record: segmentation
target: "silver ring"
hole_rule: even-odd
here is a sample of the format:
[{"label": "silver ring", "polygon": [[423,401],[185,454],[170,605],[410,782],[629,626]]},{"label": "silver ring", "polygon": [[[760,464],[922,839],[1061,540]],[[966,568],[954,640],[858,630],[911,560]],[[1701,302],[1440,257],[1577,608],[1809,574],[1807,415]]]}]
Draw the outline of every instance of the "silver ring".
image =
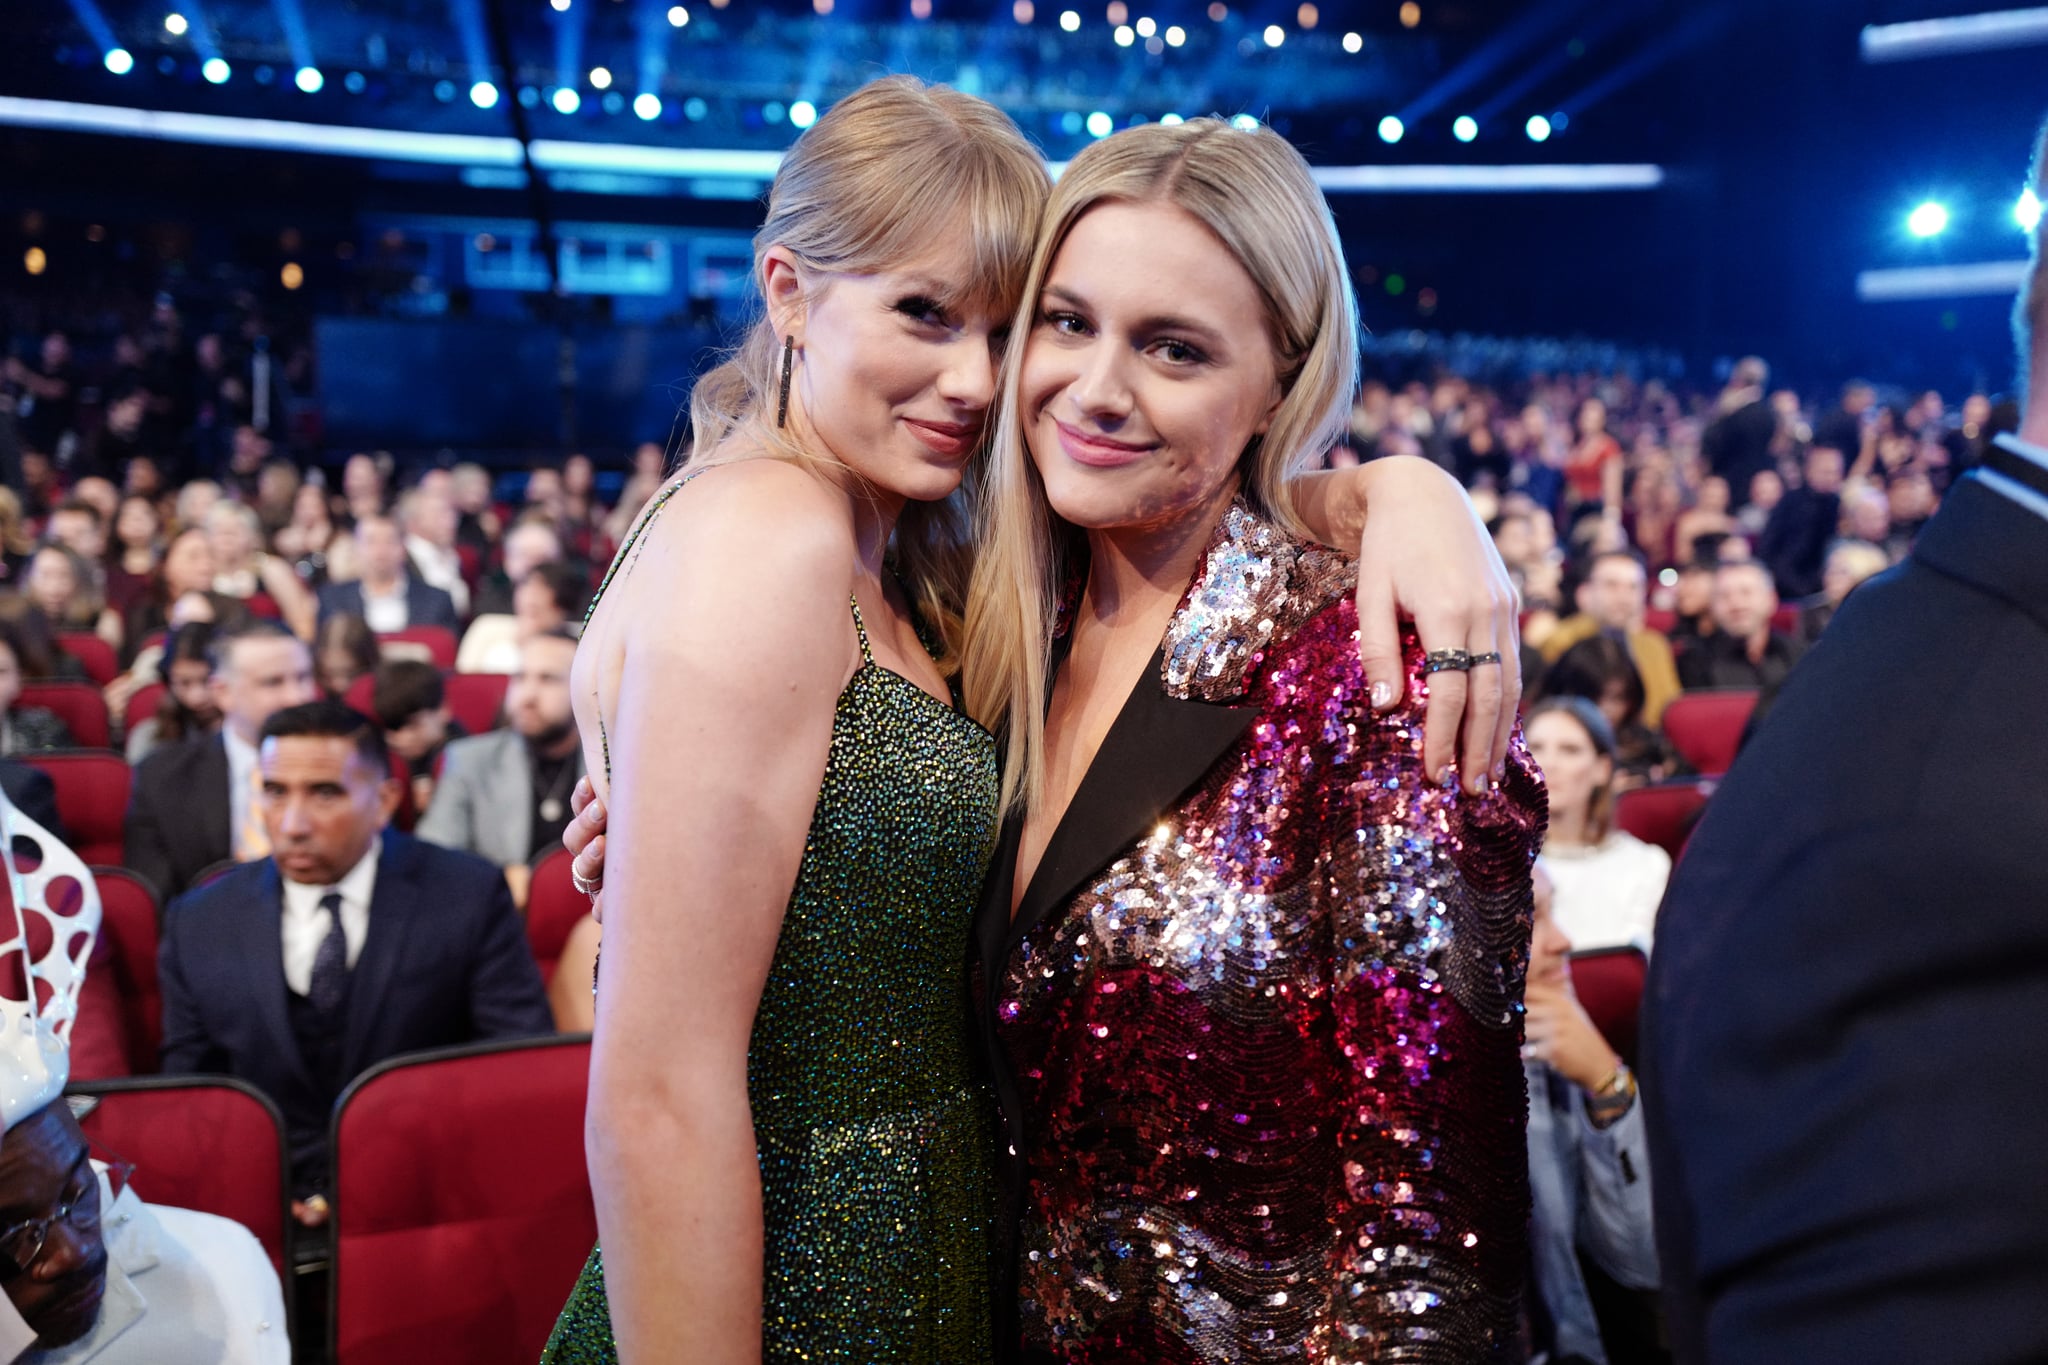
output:
[{"label": "silver ring", "polygon": [[579,893],[594,898],[600,892],[602,884],[601,878],[596,880],[586,880],[572,865],[571,874],[572,884]]},{"label": "silver ring", "polygon": [[1489,651],[1484,653],[1472,654],[1469,661],[1472,667],[1476,667],[1490,664],[1497,665],[1502,663],[1502,657],[1499,652]]}]

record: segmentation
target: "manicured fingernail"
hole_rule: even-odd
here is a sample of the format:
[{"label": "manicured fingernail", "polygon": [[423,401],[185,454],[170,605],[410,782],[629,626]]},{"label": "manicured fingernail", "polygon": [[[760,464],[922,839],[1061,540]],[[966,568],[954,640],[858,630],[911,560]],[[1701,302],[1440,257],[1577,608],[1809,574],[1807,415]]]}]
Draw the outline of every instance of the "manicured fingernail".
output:
[{"label": "manicured fingernail", "polygon": [[1437,781],[1440,787],[1447,790],[1455,789],[1456,783],[1455,774],[1451,766],[1447,765],[1440,770]]},{"label": "manicured fingernail", "polygon": [[1475,775],[1468,785],[1468,791],[1474,795],[1484,794],[1488,787],[1489,783],[1485,773]]},{"label": "manicured fingernail", "polygon": [[1493,769],[1493,780],[1497,783],[1504,781],[1506,773],[1506,763],[1503,761],[1496,764]]},{"label": "manicured fingernail", "polygon": [[1375,709],[1383,709],[1392,703],[1393,697],[1393,687],[1391,683],[1383,680],[1373,682],[1370,691],[1371,703]]}]

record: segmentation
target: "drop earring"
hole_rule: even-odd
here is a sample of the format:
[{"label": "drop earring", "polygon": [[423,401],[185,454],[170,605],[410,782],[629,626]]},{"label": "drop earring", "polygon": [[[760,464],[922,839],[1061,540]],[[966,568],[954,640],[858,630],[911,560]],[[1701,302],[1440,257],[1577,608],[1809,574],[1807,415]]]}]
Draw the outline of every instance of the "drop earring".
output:
[{"label": "drop earring", "polygon": [[785,425],[788,410],[792,370],[794,340],[792,335],[785,338],[781,365],[778,408],[776,424],[779,429]]}]

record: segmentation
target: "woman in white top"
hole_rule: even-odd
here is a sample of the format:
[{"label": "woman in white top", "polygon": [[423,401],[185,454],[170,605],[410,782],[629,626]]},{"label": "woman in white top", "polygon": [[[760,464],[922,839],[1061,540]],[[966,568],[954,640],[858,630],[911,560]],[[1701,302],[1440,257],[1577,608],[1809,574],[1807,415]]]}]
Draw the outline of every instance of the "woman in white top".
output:
[{"label": "woman in white top", "polygon": [[1544,772],[1549,790],[1549,823],[1541,857],[1555,888],[1552,917],[1576,950],[1631,945],[1650,951],[1656,914],[1672,867],[1668,853],[1612,826],[1615,738],[1608,720],[1594,703],[1578,697],[1557,697],[1533,707],[1524,726],[1531,754]]}]

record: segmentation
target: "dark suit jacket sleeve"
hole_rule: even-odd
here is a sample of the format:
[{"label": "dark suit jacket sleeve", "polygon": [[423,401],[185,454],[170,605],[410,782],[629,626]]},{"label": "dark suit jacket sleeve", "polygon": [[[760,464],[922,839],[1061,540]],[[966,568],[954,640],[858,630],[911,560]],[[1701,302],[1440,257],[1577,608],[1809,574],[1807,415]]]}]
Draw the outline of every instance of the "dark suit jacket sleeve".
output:
[{"label": "dark suit jacket sleeve", "polygon": [[545,989],[503,875],[494,875],[478,929],[469,983],[471,1023],[477,1041],[549,1034],[555,1031]]},{"label": "dark suit jacket sleeve", "polygon": [[162,939],[159,948],[159,981],[163,1010],[161,1070],[168,1075],[227,1071],[229,1059],[208,1034],[185,959],[184,940],[191,934],[191,918],[182,901],[172,903],[164,915]]},{"label": "dark suit jacket sleeve", "polygon": [[123,864],[148,881],[161,897],[177,890],[174,858],[162,825],[162,814],[158,808],[158,796],[167,753],[150,755],[137,769],[124,834]]},{"label": "dark suit jacket sleeve", "polygon": [[460,636],[461,622],[451,594],[444,589],[428,584],[418,584],[421,609],[409,623],[413,625],[435,625],[443,627]]}]

